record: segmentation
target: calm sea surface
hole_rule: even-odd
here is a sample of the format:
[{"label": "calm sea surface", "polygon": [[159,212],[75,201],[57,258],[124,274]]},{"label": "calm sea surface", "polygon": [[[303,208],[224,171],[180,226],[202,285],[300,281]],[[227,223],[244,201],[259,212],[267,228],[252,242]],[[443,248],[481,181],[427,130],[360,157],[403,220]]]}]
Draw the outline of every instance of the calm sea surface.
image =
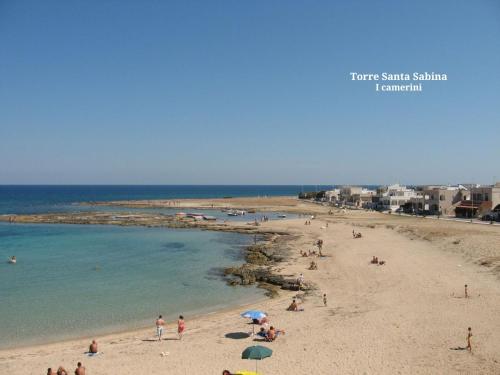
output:
[{"label": "calm sea surface", "polygon": [[[253,237],[239,234],[180,229],[80,225],[18,224],[0,223],[0,348],[19,346],[107,333],[151,325],[159,312],[173,321],[180,313],[188,316],[256,300],[262,297],[262,291],[253,288],[229,287],[211,271],[215,268],[240,263],[241,248],[253,241]],[[302,190],[313,190],[317,187],[284,186],[34,186],[0,186],[0,214],[55,212],[78,210],[132,210],[127,208],[107,207],[92,208],[77,205],[78,202],[136,199],[198,198],[233,196],[295,195]],[[222,219],[228,219],[224,213],[210,209],[207,213]],[[15,265],[7,264],[9,255],[16,255],[19,262]],[[253,214],[235,219],[249,221],[254,219]],[[154,210],[170,213],[176,210]],[[277,219],[275,213],[270,215],[272,219]]]}]

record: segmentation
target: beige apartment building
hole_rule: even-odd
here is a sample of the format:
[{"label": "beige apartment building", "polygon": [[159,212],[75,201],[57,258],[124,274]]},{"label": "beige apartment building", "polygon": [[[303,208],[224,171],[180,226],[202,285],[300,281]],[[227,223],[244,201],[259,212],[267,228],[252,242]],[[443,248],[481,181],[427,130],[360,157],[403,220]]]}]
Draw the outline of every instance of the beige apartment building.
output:
[{"label": "beige apartment building", "polygon": [[458,217],[474,217],[482,215],[491,211],[500,211],[500,182],[498,182],[494,185],[490,186],[473,186],[468,189],[470,190],[462,192],[462,198],[460,204],[455,207],[455,215]]}]

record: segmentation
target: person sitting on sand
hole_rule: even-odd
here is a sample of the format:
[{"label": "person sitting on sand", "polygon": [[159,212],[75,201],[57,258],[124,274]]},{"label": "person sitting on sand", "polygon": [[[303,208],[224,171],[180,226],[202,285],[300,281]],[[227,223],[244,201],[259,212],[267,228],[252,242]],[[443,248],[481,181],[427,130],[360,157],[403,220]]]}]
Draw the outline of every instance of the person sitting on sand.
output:
[{"label": "person sitting on sand", "polygon": [[85,367],[81,365],[83,364],[80,362],[77,363],[77,368],[76,368],[74,373],[76,374],[74,375],[85,375]]},{"label": "person sitting on sand", "polygon": [[378,264],[378,257],[374,256],[373,255],[371,262],[371,264]]},{"label": "person sitting on sand", "polygon": [[298,304],[297,304],[295,299],[294,298],[292,302],[287,309],[289,311],[298,311]]},{"label": "person sitting on sand", "polygon": [[56,374],[59,375],[68,375],[67,371],[66,371],[61,365],[58,369]]},{"label": "person sitting on sand", "polygon": [[283,330],[275,329],[272,325],[267,333],[266,341],[273,341],[281,334],[285,334],[285,331]]},{"label": "person sitting on sand", "polygon": [[52,368],[48,368],[47,371],[47,375],[56,375],[56,372],[53,371]]},{"label": "person sitting on sand", "polygon": [[378,260],[378,265],[381,266],[381,265],[385,265],[386,262],[382,260],[380,260],[379,262]]},{"label": "person sitting on sand", "polygon": [[233,375],[227,370],[223,370],[222,375]]},{"label": "person sitting on sand", "polygon": [[266,338],[267,336],[267,332],[265,328],[263,327],[262,326],[257,334],[257,336],[259,336],[263,338]]},{"label": "person sitting on sand", "polygon": [[98,353],[98,346],[96,340],[93,340],[89,347],[89,353],[94,354]]},{"label": "person sitting on sand", "polygon": [[310,270],[317,270],[317,265],[313,260],[310,264],[309,269]]}]

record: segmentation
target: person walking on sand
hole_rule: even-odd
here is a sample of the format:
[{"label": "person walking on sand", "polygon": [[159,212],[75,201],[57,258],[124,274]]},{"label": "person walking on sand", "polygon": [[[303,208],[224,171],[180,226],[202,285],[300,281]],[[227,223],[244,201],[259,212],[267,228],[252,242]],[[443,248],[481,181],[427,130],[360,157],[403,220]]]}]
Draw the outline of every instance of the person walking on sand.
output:
[{"label": "person walking on sand", "polygon": [[83,364],[80,362],[77,363],[77,368],[75,370],[74,374],[77,375],[85,375],[86,371],[85,373],[85,367],[81,365]]},{"label": "person walking on sand", "polygon": [[155,323],[156,324],[156,328],[158,339],[158,341],[161,341],[162,333],[163,335],[163,330],[165,323],[165,322],[162,317],[162,315],[159,315],[159,316]]},{"label": "person walking on sand", "polygon": [[467,350],[472,353],[471,339],[472,335],[471,331],[471,327],[468,327],[467,342]]},{"label": "person walking on sand", "polygon": [[464,293],[465,297],[466,298],[470,297],[468,295],[468,286],[469,285],[465,284],[464,289],[465,295]]},{"label": "person walking on sand", "polygon": [[327,297],[326,293],[324,294],[323,295],[323,302],[325,307],[327,307]]},{"label": "person walking on sand", "polygon": [[184,318],[181,314],[179,317],[178,324],[178,332],[179,340],[182,339],[183,333],[185,329],[185,325]]}]

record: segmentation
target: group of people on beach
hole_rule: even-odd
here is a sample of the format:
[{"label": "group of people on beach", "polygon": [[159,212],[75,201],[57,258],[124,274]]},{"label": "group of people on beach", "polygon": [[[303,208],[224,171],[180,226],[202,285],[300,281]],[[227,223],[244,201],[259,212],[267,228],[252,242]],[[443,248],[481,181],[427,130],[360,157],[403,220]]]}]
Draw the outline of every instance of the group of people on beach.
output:
[{"label": "group of people on beach", "polygon": [[299,252],[302,257],[320,256],[322,256],[319,253],[314,250],[304,251],[300,250]]},{"label": "group of people on beach", "polygon": [[[166,323],[162,316],[163,315],[159,315],[155,322],[156,330],[156,334],[159,342],[160,340],[161,342]],[[178,319],[177,325],[177,329],[178,339],[181,340],[183,336],[185,329],[185,323],[184,318],[181,314]]]},{"label": "group of people on beach", "polygon": [[384,265],[386,262],[382,260],[378,260],[380,259],[376,256],[372,256],[372,260],[370,262],[371,264]]},{"label": "group of people on beach", "polygon": [[[54,371],[52,368],[48,368],[47,373],[47,375],[69,375],[69,374],[64,367],[60,366],[57,370],[58,371]],[[85,368],[82,364],[81,362],[78,362],[76,368],[74,372],[75,375],[85,375],[86,373]]]},{"label": "group of people on beach", "polygon": [[257,336],[262,337],[264,341],[271,342],[275,340],[280,334],[285,334],[285,331],[280,329],[276,329],[272,326],[269,327],[271,328],[267,329],[265,327],[261,327],[259,333],[258,331]]}]

